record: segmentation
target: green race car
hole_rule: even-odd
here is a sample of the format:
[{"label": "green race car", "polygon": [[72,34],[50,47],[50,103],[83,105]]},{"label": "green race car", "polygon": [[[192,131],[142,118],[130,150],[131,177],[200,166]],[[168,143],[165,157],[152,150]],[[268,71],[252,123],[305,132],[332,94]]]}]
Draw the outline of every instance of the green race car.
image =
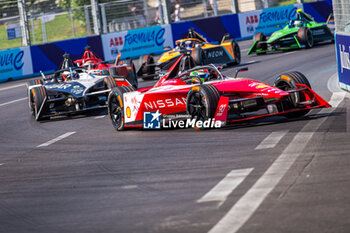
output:
[{"label": "green race car", "polygon": [[327,40],[334,42],[334,36],[330,29],[328,28],[327,23],[319,23],[315,22],[311,16],[301,11],[301,9],[297,9],[297,18],[289,21],[287,26],[282,29],[275,32],[271,35],[269,39],[262,33],[256,33],[253,38],[254,43],[250,49],[247,54],[255,54],[259,55],[262,54],[266,54],[266,52],[279,51],[304,48],[311,48],[315,43]]}]

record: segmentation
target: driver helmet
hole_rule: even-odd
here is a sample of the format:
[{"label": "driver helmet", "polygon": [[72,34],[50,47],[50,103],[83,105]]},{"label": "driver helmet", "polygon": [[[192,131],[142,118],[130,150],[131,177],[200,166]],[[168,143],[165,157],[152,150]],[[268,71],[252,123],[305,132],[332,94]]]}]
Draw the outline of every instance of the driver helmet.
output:
[{"label": "driver helmet", "polygon": [[295,19],[294,24],[296,27],[301,27],[302,25],[302,21],[300,20],[296,20]]},{"label": "driver helmet", "polygon": [[[190,73],[190,76],[194,76],[199,78],[201,81],[202,82],[206,81],[207,77],[208,79],[209,73],[207,70],[203,70],[201,71],[194,71]],[[192,78],[191,81],[193,83],[197,83],[198,81],[198,79],[194,78]]]},{"label": "driver helmet", "polygon": [[66,71],[65,70],[62,74],[62,80],[65,81],[76,79],[80,78],[79,77],[79,75],[74,69],[72,72]]},{"label": "driver helmet", "polygon": [[185,42],[185,48],[187,49],[191,49],[192,47],[192,41],[188,40],[186,41]]},{"label": "driver helmet", "polygon": [[91,69],[95,69],[96,67],[95,63],[93,62],[95,61],[90,60],[88,61],[86,61],[83,65],[83,67],[86,67],[89,71]]},{"label": "driver helmet", "polygon": [[61,76],[62,81],[65,81],[70,78],[70,72],[68,71],[64,71]]}]

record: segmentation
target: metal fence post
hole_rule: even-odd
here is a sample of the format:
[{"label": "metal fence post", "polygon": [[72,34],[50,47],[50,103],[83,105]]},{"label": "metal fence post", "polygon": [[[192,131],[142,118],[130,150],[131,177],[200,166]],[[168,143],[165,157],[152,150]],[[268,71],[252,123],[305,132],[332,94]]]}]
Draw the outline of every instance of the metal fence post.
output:
[{"label": "metal fence post", "polygon": [[102,23],[103,33],[108,33],[107,28],[107,22],[105,10],[105,4],[103,3],[104,4],[99,4],[101,9]]},{"label": "metal fence post", "polygon": [[157,10],[159,11],[159,15],[160,23],[162,26],[164,23],[164,16],[163,7],[161,1],[162,0],[158,0],[158,4],[157,8],[158,8]]},{"label": "metal fence post", "polygon": [[148,11],[147,0],[143,0],[144,15],[146,22],[146,26],[149,26],[149,15]]},{"label": "metal fence post", "polygon": [[33,41],[33,43],[36,43],[35,34],[35,28],[33,16],[31,14],[31,19],[30,17],[31,22],[31,26]]},{"label": "metal fence post", "polygon": [[[263,0],[262,3],[262,8],[265,9],[269,8],[269,0]],[[299,0],[297,0],[297,1],[298,1]]]},{"label": "metal fence post", "polygon": [[18,7],[19,11],[20,20],[20,24],[22,35],[22,40],[23,46],[30,46],[31,44],[29,29],[28,24],[27,13],[26,9],[25,0],[17,0]]},{"label": "metal fence post", "polygon": [[164,24],[170,24],[171,22],[171,18],[170,9],[171,11],[170,7],[169,0],[161,0],[163,9]]},{"label": "metal fence post", "polygon": [[45,17],[44,13],[41,14],[42,30],[43,42],[46,43],[47,41],[46,25],[45,24]]},{"label": "metal fence post", "polygon": [[204,12],[204,17],[208,17],[207,4],[207,0],[202,0]]},{"label": "metal fence post", "polygon": [[100,33],[100,28],[101,30],[99,16],[99,12],[98,3],[97,5],[98,0],[91,0],[91,10],[93,21],[94,29],[94,33],[97,35],[101,34]]},{"label": "metal fence post", "polygon": [[74,20],[72,10],[70,7],[69,11],[71,22],[73,34],[74,39],[76,37],[75,33]]},{"label": "metal fence post", "polygon": [[84,7],[85,19],[87,30],[88,35],[90,36],[91,34],[91,28],[89,15],[88,6],[85,5]]},{"label": "metal fence post", "polygon": [[232,13],[237,14],[235,13],[239,13],[239,11],[238,0],[231,0],[231,3]]}]

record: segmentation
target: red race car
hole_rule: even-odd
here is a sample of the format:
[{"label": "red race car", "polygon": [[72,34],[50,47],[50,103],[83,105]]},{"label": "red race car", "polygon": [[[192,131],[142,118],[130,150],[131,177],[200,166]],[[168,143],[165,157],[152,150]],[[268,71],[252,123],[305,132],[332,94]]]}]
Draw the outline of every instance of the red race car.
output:
[{"label": "red race car", "polygon": [[116,87],[109,93],[108,102],[108,111],[110,119],[114,128],[119,131],[127,127],[141,127],[149,129],[168,128],[172,126],[181,127],[219,127],[230,123],[277,115],[282,115],[289,118],[300,117],[306,114],[312,109],[326,107],[331,107],[328,103],[313,91],[306,77],[300,72],[284,73],[277,77],[273,86],[253,79],[236,77],[238,72],[247,70],[247,68],[237,69],[235,77],[231,78],[223,75],[218,67],[211,65],[202,66],[186,69],[191,64],[186,65],[183,61],[189,62],[191,59],[184,59],[187,55],[183,54],[153,87],[143,88],[136,90],[131,87]]},{"label": "red race car", "polygon": [[124,60],[120,60],[120,55],[119,53],[114,64],[109,64],[108,62],[104,61],[100,58],[92,51],[91,52],[90,46],[86,46],[82,58],[74,61],[75,66],[82,67],[86,68],[91,74],[98,75],[103,75],[108,74],[114,77],[124,78],[133,86],[137,89],[138,83],[135,67],[133,63],[130,59]]}]

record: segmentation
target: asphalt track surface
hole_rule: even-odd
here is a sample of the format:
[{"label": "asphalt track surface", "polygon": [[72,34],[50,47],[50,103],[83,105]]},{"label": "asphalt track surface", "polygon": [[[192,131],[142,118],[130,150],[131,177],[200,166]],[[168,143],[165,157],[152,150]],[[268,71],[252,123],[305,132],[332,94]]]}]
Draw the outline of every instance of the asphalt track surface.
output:
[{"label": "asphalt track surface", "polygon": [[[305,117],[293,120],[277,117],[236,125],[224,129],[206,130],[182,129],[149,131],[138,129],[116,133],[104,111],[70,117],[63,117],[40,123],[31,118],[26,97],[25,80],[10,82],[0,85],[0,232],[178,232],[184,233],[209,232],[213,233],[244,232],[277,232],[350,232],[350,185],[349,102],[348,95],[337,88],[335,51],[334,44],[325,43],[311,49],[258,56],[242,56],[242,66],[249,66],[249,71],[239,75],[271,83],[280,74],[287,71],[300,71],[308,77],[314,90],[325,99],[333,104],[334,108],[323,110],[314,110]],[[252,41],[240,41],[240,46],[244,55],[247,51]],[[224,74],[234,75],[234,68],[226,68]],[[141,82],[141,86],[150,86],[153,82]]]}]

